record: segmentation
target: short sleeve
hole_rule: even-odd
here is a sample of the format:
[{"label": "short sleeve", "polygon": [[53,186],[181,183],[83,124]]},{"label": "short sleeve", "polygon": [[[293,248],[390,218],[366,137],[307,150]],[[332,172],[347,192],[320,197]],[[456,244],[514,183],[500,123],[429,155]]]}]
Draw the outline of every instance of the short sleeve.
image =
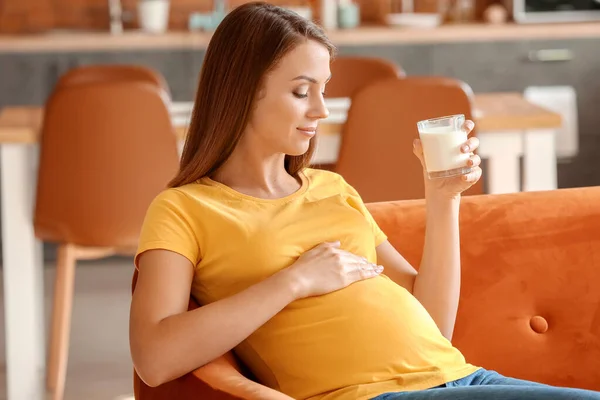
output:
[{"label": "short sleeve", "polygon": [[180,254],[190,260],[195,267],[200,261],[200,250],[197,234],[192,225],[190,205],[186,194],[181,192],[177,189],[171,188],[160,193],[151,203],[147,211],[142,227],[138,244],[138,248],[134,260],[136,268],[139,268],[138,261],[139,257],[143,252],[154,249],[164,249]]},{"label": "short sleeve", "polygon": [[352,200],[353,205],[358,211],[362,213],[367,221],[371,227],[375,238],[375,243],[377,247],[388,239],[387,235],[382,231],[369,211],[365,205],[360,195],[355,188],[345,181],[343,177],[340,176],[342,183],[342,190],[346,192]]}]

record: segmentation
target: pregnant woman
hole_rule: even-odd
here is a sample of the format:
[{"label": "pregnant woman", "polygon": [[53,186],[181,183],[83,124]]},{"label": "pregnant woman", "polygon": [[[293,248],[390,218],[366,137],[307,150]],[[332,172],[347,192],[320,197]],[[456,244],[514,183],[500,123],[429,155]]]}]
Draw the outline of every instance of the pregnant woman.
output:
[{"label": "pregnant woman", "polygon": [[[481,178],[480,157],[471,154],[464,163],[472,169],[471,173],[431,181],[424,172],[427,218],[423,256],[418,273],[392,246],[365,207],[357,191],[336,173],[307,168],[314,149],[318,122],[328,116],[323,93],[330,76],[330,63],[335,49],[319,27],[288,10],[263,3],[247,3],[229,13],[214,34],[204,59],[192,120],[177,177],[149,206],[135,260],[140,275],[132,301],[130,328],[131,353],[137,373],[152,387],[184,375],[233,349],[260,381],[237,381],[238,388],[248,399],[391,400],[502,399],[506,400],[569,399],[600,399],[600,394],[589,391],[554,387],[509,378],[469,363],[451,343],[459,299],[460,266],[458,217],[461,194]],[[478,141],[473,137],[462,145],[466,155],[477,149]],[[193,311],[186,311],[191,294],[203,306]],[[415,142],[414,154],[423,162],[420,142]],[[469,132],[474,124],[467,120],[462,128]],[[356,163],[370,163],[370,159],[356,159]]]}]

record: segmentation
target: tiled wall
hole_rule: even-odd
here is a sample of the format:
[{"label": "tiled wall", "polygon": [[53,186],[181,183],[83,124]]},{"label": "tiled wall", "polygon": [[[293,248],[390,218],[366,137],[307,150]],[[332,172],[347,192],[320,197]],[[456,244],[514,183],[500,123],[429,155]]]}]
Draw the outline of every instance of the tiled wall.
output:
[{"label": "tiled wall", "polygon": [[[0,4],[0,32],[19,33],[41,32],[54,28],[94,29],[109,29],[108,0],[3,0]],[[175,30],[184,29],[187,25],[188,16],[192,12],[203,12],[211,10],[213,6],[213,0],[170,0],[170,28]],[[131,28],[136,26],[136,8],[139,0],[121,0],[123,9],[130,18],[124,25]],[[304,2],[302,0],[272,0],[273,3],[295,4]],[[234,6],[250,0],[229,0],[230,5]]]},{"label": "tiled wall", "polygon": [[[0,32],[9,33],[21,33],[42,32],[54,28],[95,29],[108,29],[109,24],[108,9],[108,0],[2,0],[0,4]],[[186,29],[190,12],[203,12],[210,11],[213,7],[213,0],[170,0],[170,29],[177,30]],[[141,0],[121,0],[123,9],[130,18],[125,24],[126,28],[136,27],[136,11],[137,3]],[[270,0],[271,3],[293,5],[315,2],[319,0]],[[251,0],[228,0],[229,8]]]},{"label": "tiled wall", "polygon": [[[108,12],[108,0],[0,0],[0,33],[26,33],[43,32],[54,28],[63,29],[93,29],[108,30],[109,23]],[[170,20],[169,29],[174,30],[186,29],[189,13],[198,11],[202,12],[212,10],[213,0],[170,0]],[[385,15],[391,11],[395,3],[402,3],[397,0],[354,0],[361,5],[362,19],[364,23],[383,23]],[[317,19],[320,0],[269,0],[269,2],[280,5],[311,5],[314,14]],[[130,15],[130,19],[124,26],[131,28],[136,26],[136,5],[141,0],[122,0],[123,9]],[[437,7],[438,0],[415,0],[416,11],[431,12]],[[476,7],[477,18],[481,18],[484,9],[490,4],[501,0],[473,0]],[[231,8],[251,0],[227,0],[227,6]],[[446,0],[451,2],[457,0]]]}]

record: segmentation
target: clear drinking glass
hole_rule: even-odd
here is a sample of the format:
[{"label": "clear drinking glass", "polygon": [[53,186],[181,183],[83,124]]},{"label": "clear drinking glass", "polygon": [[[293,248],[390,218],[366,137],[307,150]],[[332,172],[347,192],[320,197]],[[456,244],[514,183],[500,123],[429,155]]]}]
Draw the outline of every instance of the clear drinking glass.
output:
[{"label": "clear drinking glass", "polygon": [[460,114],[419,121],[417,125],[423,149],[425,165],[428,175],[430,179],[441,178],[462,175],[471,172],[472,168],[467,165],[471,153],[464,153],[459,149],[467,140],[467,132],[462,128],[465,121],[465,116]]}]

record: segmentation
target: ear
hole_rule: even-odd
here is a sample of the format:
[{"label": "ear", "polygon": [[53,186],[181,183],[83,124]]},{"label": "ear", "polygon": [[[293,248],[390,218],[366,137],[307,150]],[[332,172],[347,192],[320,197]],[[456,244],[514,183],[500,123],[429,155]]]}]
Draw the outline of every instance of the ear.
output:
[{"label": "ear", "polygon": [[261,84],[256,94],[256,100],[260,100],[264,98],[266,95],[266,88],[264,84],[265,83]]}]

